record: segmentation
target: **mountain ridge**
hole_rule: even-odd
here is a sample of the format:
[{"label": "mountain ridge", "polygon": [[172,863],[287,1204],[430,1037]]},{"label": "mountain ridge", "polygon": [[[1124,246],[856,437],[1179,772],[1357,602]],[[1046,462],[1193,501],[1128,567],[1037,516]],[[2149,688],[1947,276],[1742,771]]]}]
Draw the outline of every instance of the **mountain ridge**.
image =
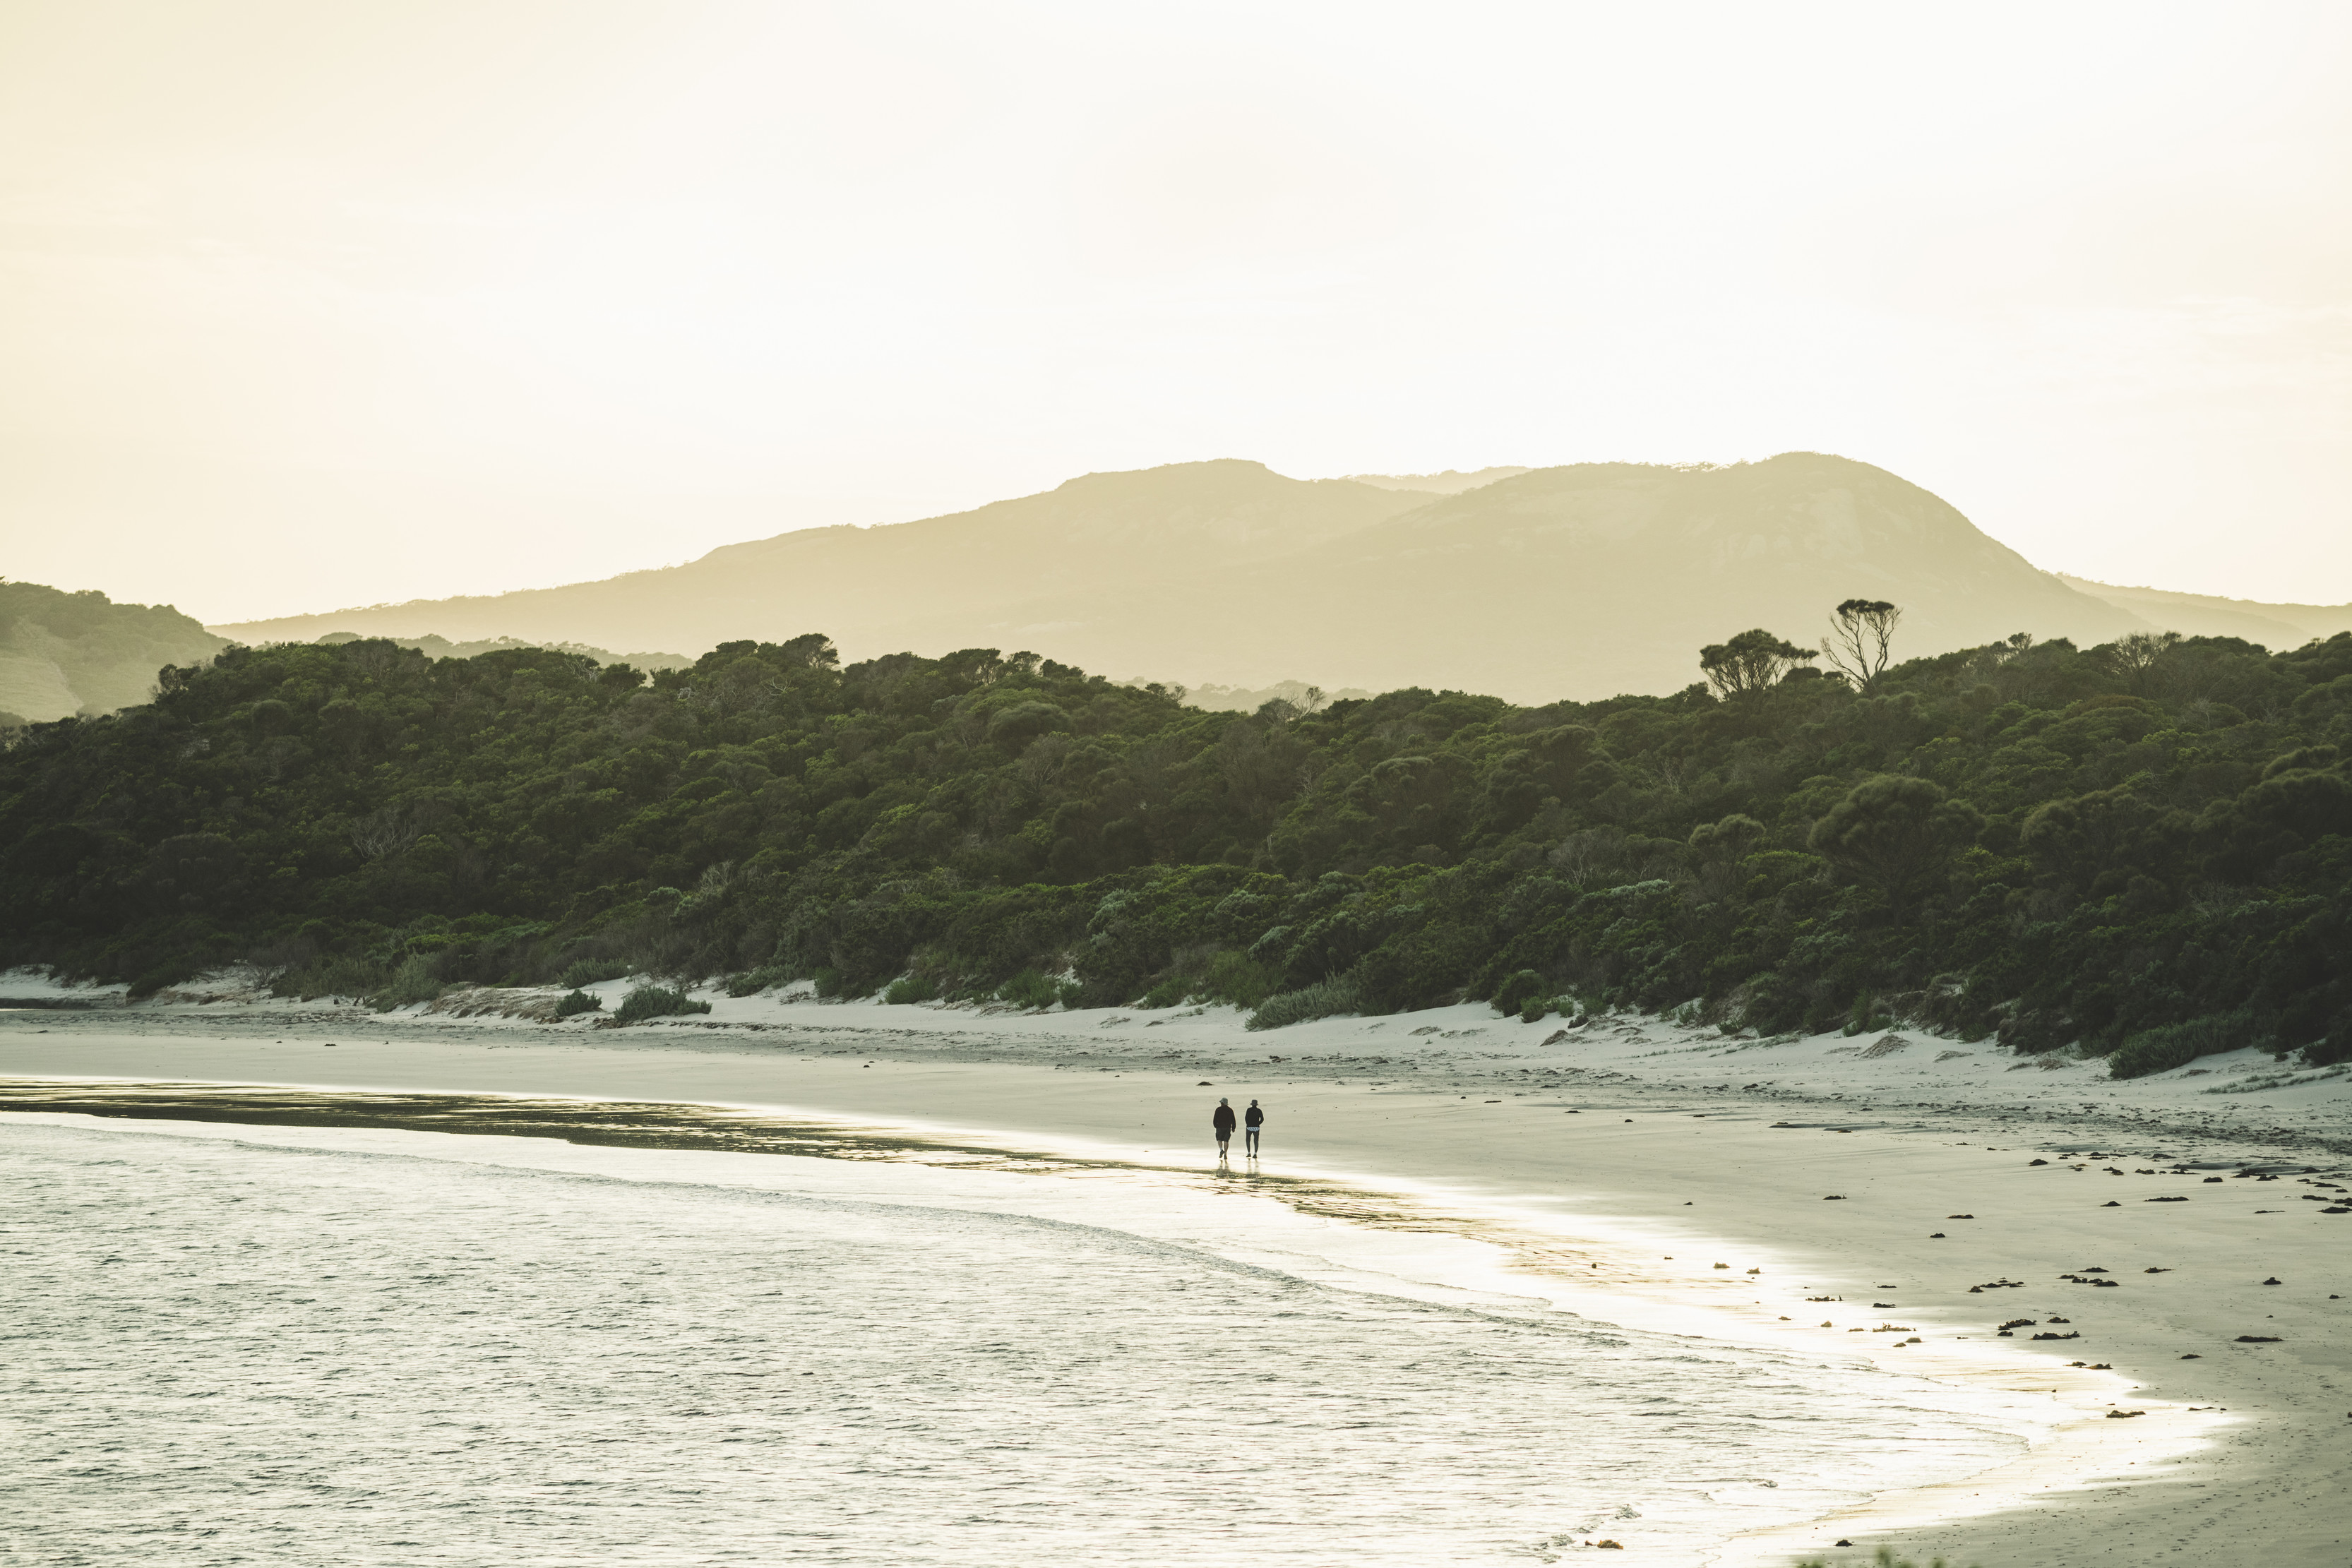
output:
[{"label": "mountain ridge", "polygon": [[2352,629],[2352,603],[2331,605],[2261,601],[2142,587],[2110,584],[2062,573],[2059,579],[2076,590],[2110,601],[2189,636],[2235,636],[2278,651]]},{"label": "mountain ridge", "polygon": [[1344,479],[1295,480],[1248,459],[1223,459],[1076,476],[1052,490],[910,523],[799,530],[723,547],[684,565],[551,589],[341,611],[218,628],[246,640],[311,640],[325,632],[435,634],[463,642],[498,636],[698,652],[723,641],[827,632],[852,659],[906,650],[934,655],[961,646],[1037,647],[1095,669],[1154,670],[1186,682],[1255,686],[1291,678],[1360,686],[1443,685],[1533,698],[1675,689],[1695,678],[1696,648],[1752,625],[1810,643],[1841,599],[1880,596],[1906,605],[1903,652],[1932,653],[2029,633],[2099,641],[2156,626],[2133,610],[2074,588],[1986,535],[1941,498],[1877,466],[1831,454],[1791,453],[1737,465],[1579,464],[1526,470],[1443,495]]},{"label": "mountain ridge", "polygon": [[68,591],[37,584],[0,580],[0,727],[20,721],[45,722],[85,713],[103,713],[147,702],[161,665],[205,663],[228,643],[170,605],[118,604],[98,591]]}]

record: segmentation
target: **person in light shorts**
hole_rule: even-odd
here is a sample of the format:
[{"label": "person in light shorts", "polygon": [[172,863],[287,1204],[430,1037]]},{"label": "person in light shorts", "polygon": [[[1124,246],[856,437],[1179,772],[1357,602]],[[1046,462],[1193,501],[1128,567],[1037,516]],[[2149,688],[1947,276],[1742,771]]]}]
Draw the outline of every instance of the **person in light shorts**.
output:
[{"label": "person in light shorts", "polygon": [[1255,1159],[1259,1151],[1260,1131],[1267,1116],[1254,1098],[1243,1117],[1246,1158]]}]

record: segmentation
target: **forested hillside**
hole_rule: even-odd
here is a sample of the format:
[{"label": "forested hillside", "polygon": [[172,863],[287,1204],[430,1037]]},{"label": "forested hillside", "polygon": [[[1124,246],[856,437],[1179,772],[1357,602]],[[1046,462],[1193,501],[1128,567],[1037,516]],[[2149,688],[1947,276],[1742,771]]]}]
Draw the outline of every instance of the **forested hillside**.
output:
[{"label": "forested hillside", "polygon": [[540,650],[436,661],[381,641],[230,650],[206,670],[167,669],[152,706],[33,727],[0,760],[2,958],[158,986],[230,959],[278,967],[283,989],[414,999],[454,980],[512,984],[629,971],[735,978],[740,990],[813,976],[825,991],[1157,1006],[1196,996],[1257,1005],[1260,1023],[1491,997],[1511,1010],[1694,1004],[1726,1028],[1772,1031],[1917,1019],[2035,1052],[2079,1040],[2130,1073],[2247,1042],[2352,1057],[2352,634],[2273,655],[2242,642],[2136,636],[2093,649],[2021,637],[1843,681],[1760,632],[1708,649],[1709,682],[1672,695],[1520,707],[1491,696],[1410,689],[1307,712],[1207,713],[1027,653],[900,654],[840,667],[825,637],[726,644],[688,669],[654,674]]},{"label": "forested hillside", "polygon": [[[538,649],[584,655],[601,664],[625,663],[646,672],[684,668],[695,663],[691,658],[665,653],[635,652],[621,654],[592,645],[565,643],[537,643],[511,637],[486,638],[468,643],[456,643],[430,633],[420,637],[392,636],[382,639],[401,647],[416,650],[433,658],[469,658],[482,653],[523,649]],[[312,640],[324,643],[342,643],[362,640],[357,633],[333,632]]]}]

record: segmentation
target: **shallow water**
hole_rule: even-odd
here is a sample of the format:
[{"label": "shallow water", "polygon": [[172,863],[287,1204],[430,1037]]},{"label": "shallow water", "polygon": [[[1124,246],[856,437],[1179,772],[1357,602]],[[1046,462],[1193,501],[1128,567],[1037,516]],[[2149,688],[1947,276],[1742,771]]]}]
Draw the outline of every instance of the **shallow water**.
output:
[{"label": "shallow water", "polygon": [[1339,1208],[1172,1176],[1048,1165],[1020,1171],[810,1130],[798,1155],[611,1146],[358,1126],[236,1126],[29,1114],[0,1118],[7,1263],[0,1396],[16,1462],[0,1472],[13,1548],[29,1561],[383,1564],[1172,1563],[1237,1552],[1270,1563],[1530,1563],[1615,1537],[1632,1562],[1696,1563],[1737,1530],[1818,1514],[1868,1491],[1957,1476],[2014,1455],[2022,1427],[1999,1402],[1852,1364],[1619,1329],[1550,1311],[1538,1300],[1431,1287],[1461,1239],[1335,1217]]}]

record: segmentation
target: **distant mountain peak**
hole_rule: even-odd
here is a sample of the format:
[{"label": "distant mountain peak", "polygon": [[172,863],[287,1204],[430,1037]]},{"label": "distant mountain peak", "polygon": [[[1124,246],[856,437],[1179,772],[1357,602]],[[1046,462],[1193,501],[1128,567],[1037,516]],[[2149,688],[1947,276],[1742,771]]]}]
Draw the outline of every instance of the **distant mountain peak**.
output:
[{"label": "distant mountain peak", "polygon": [[1489,692],[1524,702],[1676,690],[1696,679],[1696,649],[1753,626],[1810,644],[1838,601],[1861,595],[1905,606],[1899,656],[1982,645],[2021,631],[2096,643],[2151,625],[2135,608],[2077,591],[2030,564],[1932,493],[1873,465],[1827,453],[1793,452],[1733,465],[1602,463],[1313,481],[1287,477],[1252,459],[1219,458],[1081,476],[1050,490],[906,524],[797,532],[721,549],[688,565],[563,588],[229,627],[239,636],[307,641],[326,631],[444,635],[456,643],[503,637],[698,653],[724,641],[828,633],[849,660],[978,646],[1025,649],[1096,671],[1146,670],[1185,682],[1260,688],[1279,677],[1377,689],[1418,685]]},{"label": "distant mountain peak", "polygon": [[1127,484],[1140,480],[1178,481],[1202,479],[1275,481],[1285,485],[1300,483],[1276,473],[1261,461],[1237,458],[1220,458],[1178,462],[1141,469],[1094,471],[1067,480],[1056,488],[1056,494],[1104,484]]},{"label": "distant mountain peak", "polygon": [[1443,496],[1455,495],[1530,472],[1529,467],[1500,465],[1467,472],[1450,469],[1432,474],[1377,475],[1360,474],[1343,476],[1349,481],[1390,490],[1407,490]]}]

